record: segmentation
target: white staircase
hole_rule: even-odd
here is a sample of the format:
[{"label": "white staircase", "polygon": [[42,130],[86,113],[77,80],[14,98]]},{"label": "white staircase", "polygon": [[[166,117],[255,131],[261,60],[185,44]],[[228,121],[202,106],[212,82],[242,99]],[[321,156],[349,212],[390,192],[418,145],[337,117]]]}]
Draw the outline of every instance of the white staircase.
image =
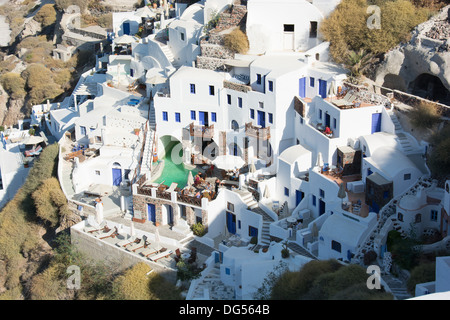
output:
[{"label": "white staircase", "polygon": [[422,152],[417,148],[416,143],[415,143],[410,140],[412,139],[410,136],[406,135],[397,117],[393,111],[388,111],[388,113],[394,125],[395,129],[395,134],[397,135],[397,139],[400,144],[402,150],[406,155],[411,154],[418,153]]},{"label": "white staircase", "polygon": [[172,65],[173,67],[177,68],[180,66],[176,60],[171,50],[168,45],[163,43],[159,41],[157,41],[157,42],[161,49],[164,54]]},{"label": "white staircase", "polygon": [[243,189],[243,190],[235,190],[241,197],[241,198],[247,206],[249,210],[250,210],[261,215],[263,219],[263,224],[261,232],[261,239],[260,246],[270,246],[270,225],[273,221],[271,217],[266,214],[263,210],[259,208],[258,202],[253,197],[252,193],[247,190]]},{"label": "white staircase", "polygon": [[155,134],[156,133],[152,130],[148,130],[147,133],[143,154],[141,168],[141,173],[150,173],[151,171],[151,167],[153,152],[153,141]]},{"label": "white staircase", "polygon": [[154,131],[156,131],[156,118],[154,106],[154,102],[153,99],[150,103],[149,114],[149,127]]}]

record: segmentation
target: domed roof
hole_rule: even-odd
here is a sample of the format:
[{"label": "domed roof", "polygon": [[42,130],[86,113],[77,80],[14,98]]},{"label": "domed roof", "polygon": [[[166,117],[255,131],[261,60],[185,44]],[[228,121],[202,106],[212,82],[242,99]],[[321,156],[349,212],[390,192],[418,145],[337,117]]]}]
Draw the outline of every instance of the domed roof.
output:
[{"label": "domed roof", "polygon": [[413,211],[418,210],[422,205],[420,197],[413,195],[404,195],[400,200],[398,205],[401,209]]}]

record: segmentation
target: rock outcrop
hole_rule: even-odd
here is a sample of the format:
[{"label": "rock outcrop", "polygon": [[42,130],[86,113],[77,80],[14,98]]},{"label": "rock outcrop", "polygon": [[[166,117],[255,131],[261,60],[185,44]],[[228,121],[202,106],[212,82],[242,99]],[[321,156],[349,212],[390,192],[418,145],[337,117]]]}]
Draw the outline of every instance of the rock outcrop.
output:
[{"label": "rock outcrop", "polygon": [[450,5],[445,7],[436,15],[429,20],[419,25],[413,30],[411,39],[408,43],[400,45],[386,54],[384,60],[377,68],[374,79],[378,85],[411,93],[443,103],[449,104],[450,100],[450,52],[449,47],[450,23],[448,18]]}]

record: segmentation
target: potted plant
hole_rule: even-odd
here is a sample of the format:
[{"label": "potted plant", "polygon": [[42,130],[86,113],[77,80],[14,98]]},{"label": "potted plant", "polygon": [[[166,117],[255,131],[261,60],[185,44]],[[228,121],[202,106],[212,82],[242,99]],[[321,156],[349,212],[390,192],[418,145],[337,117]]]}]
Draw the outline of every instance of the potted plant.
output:
[{"label": "potted plant", "polygon": [[282,248],[281,253],[282,258],[287,258],[291,255],[290,254],[287,244],[287,242],[288,241],[284,242],[282,246],[283,246],[283,250]]}]

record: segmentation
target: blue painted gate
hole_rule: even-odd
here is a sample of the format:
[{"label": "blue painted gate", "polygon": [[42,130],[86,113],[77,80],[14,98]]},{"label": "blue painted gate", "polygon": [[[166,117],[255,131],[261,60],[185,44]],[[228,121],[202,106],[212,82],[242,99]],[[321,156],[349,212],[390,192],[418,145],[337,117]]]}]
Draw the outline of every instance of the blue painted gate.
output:
[{"label": "blue painted gate", "polygon": [[304,77],[299,79],[299,97],[304,98],[306,97],[306,77]]},{"label": "blue painted gate", "polygon": [[156,209],[154,204],[147,204],[148,216],[148,221],[155,222],[156,222]]},{"label": "blue painted gate", "polygon": [[236,232],[236,216],[230,212],[227,212],[227,227],[228,231],[232,234],[235,234]]},{"label": "blue painted gate", "polygon": [[376,113],[372,114],[372,128],[371,133],[378,132],[382,131],[381,130],[381,113]]},{"label": "blue painted gate", "polygon": [[122,181],[122,173],[121,169],[115,168],[113,168],[112,171],[113,185],[115,186],[119,186]]},{"label": "blue painted gate", "polygon": [[319,78],[319,94],[322,98],[326,98],[327,96],[327,82],[323,80],[320,80]]}]

